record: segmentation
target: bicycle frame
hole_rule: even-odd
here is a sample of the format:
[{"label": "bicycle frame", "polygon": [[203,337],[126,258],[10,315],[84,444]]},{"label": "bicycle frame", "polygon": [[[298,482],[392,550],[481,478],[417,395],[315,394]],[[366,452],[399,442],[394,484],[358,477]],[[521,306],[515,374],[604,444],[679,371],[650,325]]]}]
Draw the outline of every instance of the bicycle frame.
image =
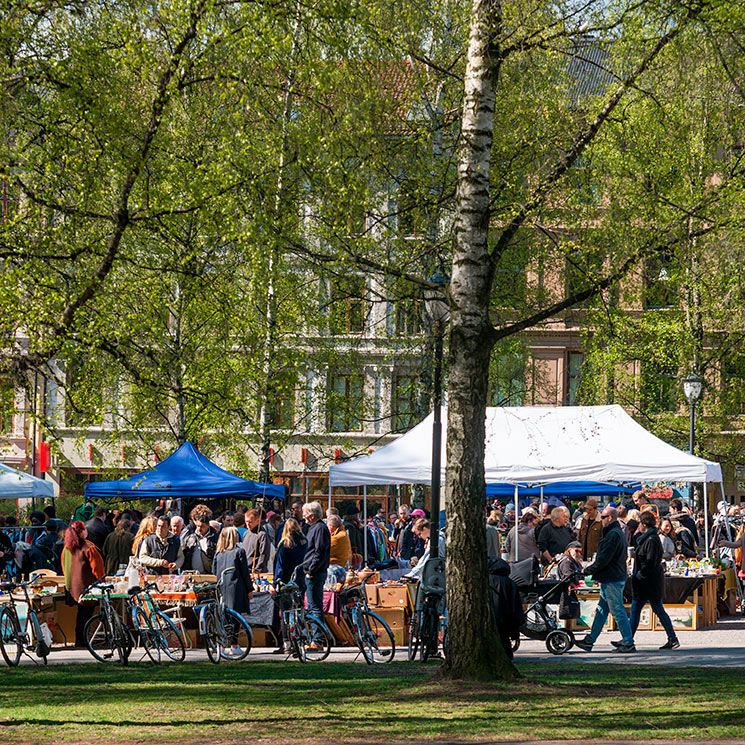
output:
[{"label": "bicycle frame", "polygon": [[27,610],[23,625],[21,625],[16,605],[18,601],[12,596],[12,591],[8,593],[9,600],[2,605],[9,610],[20,629],[18,640],[25,651],[34,648],[37,656],[45,660],[51,648],[41,636],[41,626],[36,612],[33,608],[28,591],[28,585],[32,583],[28,581],[21,583],[14,583],[16,588],[21,588],[23,592]]}]

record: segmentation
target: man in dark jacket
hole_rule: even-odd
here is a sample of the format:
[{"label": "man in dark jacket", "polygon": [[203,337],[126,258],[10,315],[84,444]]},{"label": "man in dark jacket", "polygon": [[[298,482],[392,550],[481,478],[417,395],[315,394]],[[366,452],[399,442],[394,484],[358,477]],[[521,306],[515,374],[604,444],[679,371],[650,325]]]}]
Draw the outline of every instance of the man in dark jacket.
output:
[{"label": "man in dark jacket", "polygon": [[566,507],[556,507],[551,512],[551,521],[542,528],[537,540],[538,547],[545,564],[549,564],[555,557],[563,554],[568,544],[574,540],[574,534],[568,524],[570,516],[569,511]]},{"label": "man in dark jacket", "polygon": [[505,651],[509,658],[513,659],[512,639],[519,635],[519,629],[526,619],[517,585],[509,576],[510,572],[510,565],[500,558],[492,558],[488,562],[490,594],[499,637]]},{"label": "man in dark jacket", "polygon": [[[305,522],[309,527],[307,535],[307,548],[303,563],[306,579],[306,595],[309,615],[314,617],[324,626],[323,590],[330,561],[330,547],[331,541],[329,529],[323,521],[323,511],[321,505],[317,502],[311,502],[304,505],[302,513]],[[315,638],[310,646],[311,649],[317,650],[321,649],[320,638]]]},{"label": "man in dark jacket", "polygon": [[410,515],[410,510],[408,505],[401,505],[399,508],[399,517],[394,532],[394,539],[396,542],[396,556],[406,561],[410,561],[414,554],[415,540],[416,536],[413,532],[413,520]]},{"label": "man in dark jacket", "polygon": [[108,534],[112,532],[112,528],[105,522],[107,513],[107,509],[101,506],[97,506],[94,511],[93,518],[86,522],[85,526],[88,534],[88,538],[98,549],[101,553],[103,549],[103,545]]},{"label": "man in dark jacket", "polygon": [[260,530],[260,510],[253,508],[247,511],[245,515],[245,521],[247,528],[243,538],[242,544],[251,573],[264,573],[270,570],[271,540],[267,532]]},{"label": "man in dark jacket", "polygon": [[595,613],[590,633],[581,640],[576,641],[577,647],[590,652],[594,643],[600,634],[610,611],[622,635],[622,640],[615,651],[623,653],[635,652],[632,630],[623,603],[623,590],[627,581],[626,558],[627,551],[624,536],[618,523],[616,508],[607,506],[602,510],[601,517],[603,528],[603,536],[599,544],[595,562],[584,569],[584,574],[592,576],[595,581],[600,583],[600,600]]},{"label": "man in dark jacket", "polygon": [[[652,610],[660,621],[667,634],[667,642],[659,649],[677,649],[680,645],[670,619],[663,606],[664,586],[664,569],[662,563],[662,545],[658,537],[656,515],[651,511],[646,511],[641,514],[641,524],[647,530],[637,539],[632,577],[632,587],[633,597],[631,606],[630,621],[632,635],[636,633],[639,623],[641,611],[648,601]],[[612,642],[616,647],[618,642]]]}]

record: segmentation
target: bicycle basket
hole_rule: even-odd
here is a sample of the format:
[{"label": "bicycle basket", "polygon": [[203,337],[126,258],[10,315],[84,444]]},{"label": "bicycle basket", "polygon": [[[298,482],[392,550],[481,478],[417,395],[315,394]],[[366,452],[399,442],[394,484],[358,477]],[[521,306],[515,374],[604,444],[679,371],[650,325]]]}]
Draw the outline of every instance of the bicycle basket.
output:
[{"label": "bicycle basket", "polygon": [[280,611],[288,611],[294,608],[302,607],[304,604],[304,598],[303,593],[298,587],[286,587],[279,590],[276,594],[276,601]]}]

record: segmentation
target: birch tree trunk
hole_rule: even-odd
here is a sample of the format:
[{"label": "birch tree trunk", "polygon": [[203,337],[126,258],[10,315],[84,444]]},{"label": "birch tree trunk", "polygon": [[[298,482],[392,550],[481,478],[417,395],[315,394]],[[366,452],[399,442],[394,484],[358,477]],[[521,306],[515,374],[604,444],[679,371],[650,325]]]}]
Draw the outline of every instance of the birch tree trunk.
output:
[{"label": "birch tree trunk", "polygon": [[518,675],[499,643],[489,597],[484,509],[485,499],[484,453],[489,359],[493,344],[493,334],[489,316],[489,300],[493,272],[487,244],[490,210],[490,161],[492,145],[496,85],[499,73],[498,50],[493,42],[499,25],[500,7],[499,0],[474,0],[471,17],[462,125],[462,148],[459,154],[455,236],[450,293],[451,314],[449,356],[447,466],[446,487],[449,495],[447,568],[448,650],[443,673],[449,677],[473,680],[510,679]]}]

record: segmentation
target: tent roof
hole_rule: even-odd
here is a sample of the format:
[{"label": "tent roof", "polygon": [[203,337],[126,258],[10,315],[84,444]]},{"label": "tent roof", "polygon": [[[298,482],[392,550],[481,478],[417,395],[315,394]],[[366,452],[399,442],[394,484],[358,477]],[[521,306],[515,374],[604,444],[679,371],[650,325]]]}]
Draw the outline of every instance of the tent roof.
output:
[{"label": "tent roof", "polygon": [[13,499],[39,497],[54,497],[54,486],[51,481],[47,481],[17,470],[0,462],[0,499]]},{"label": "tent roof", "polygon": [[133,475],[126,479],[87,483],[85,489],[85,497],[116,497],[129,496],[137,498],[158,498],[166,496],[170,498],[187,497],[210,498],[228,496],[261,496],[285,498],[284,486],[257,482],[242,478],[222,469],[199,452],[192,443],[187,442],[152,469]]},{"label": "tent roof", "polygon": [[[486,410],[485,478],[487,482],[541,484],[565,481],[619,482],[648,480],[673,481],[721,481],[720,465],[688,454],[659,439],[639,425],[618,405],[587,407],[491,407]],[[430,484],[433,413],[397,440],[371,454],[330,467],[331,486],[407,483]],[[442,476],[444,484],[446,458],[445,435],[442,446]],[[443,423],[448,419],[443,406]]]}]

